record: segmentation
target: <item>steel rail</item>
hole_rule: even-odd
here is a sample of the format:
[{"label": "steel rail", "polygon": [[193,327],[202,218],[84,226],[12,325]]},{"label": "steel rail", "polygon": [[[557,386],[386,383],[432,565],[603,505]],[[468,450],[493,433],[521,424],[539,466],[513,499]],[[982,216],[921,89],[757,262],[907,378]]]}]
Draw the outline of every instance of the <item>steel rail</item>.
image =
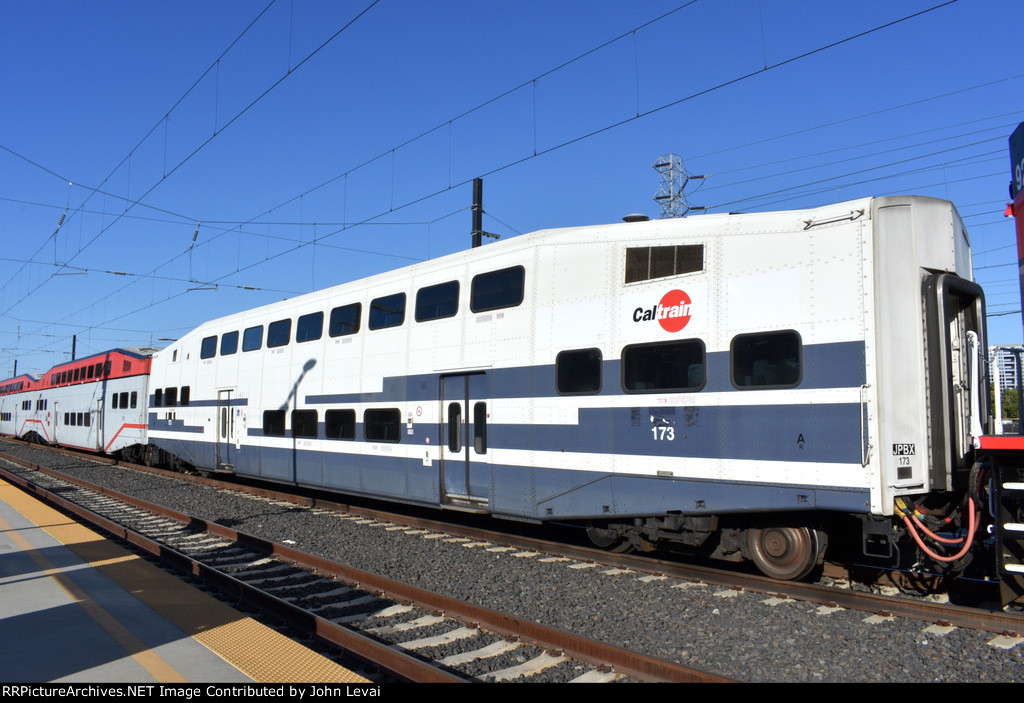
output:
[{"label": "steel rail", "polygon": [[[890,615],[1014,636],[1024,635],[1024,618],[1019,614],[909,599],[806,583],[777,581],[768,577],[636,555],[616,554],[585,546],[578,546],[423,518],[311,496],[302,496],[262,487],[182,474],[177,472],[125,463],[105,457],[94,457],[101,461],[214,487],[243,491],[304,506],[351,512],[405,525],[437,530],[481,540],[496,541],[512,546],[566,556],[575,559],[706,583],[883,615]],[[78,456],[94,456],[60,450]]]},{"label": "steel rail", "polygon": [[[25,491],[50,503],[160,559],[181,572],[191,574],[227,593],[281,619],[294,628],[335,645],[406,680],[419,683],[465,683],[465,679],[358,633],[312,614],[199,562],[180,552],[114,522],[0,467],[0,476]],[[175,519],[173,512],[136,499],[128,498],[128,504],[154,511],[161,515]],[[178,513],[179,521],[200,528],[204,522]],[[49,474],[54,473],[46,469],[3,455],[7,459]],[[126,498],[110,490],[99,490],[103,495],[120,499]],[[61,475],[60,478],[94,490],[95,488]],[[221,527],[216,533],[227,538],[231,531]],[[249,545],[249,540],[240,535],[239,542]]]},{"label": "steel rail", "polygon": [[[185,525],[278,557],[299,566],[380,592],[398,600],[409,601],[427,609],[440,611],[507,637],[512,637],[598,666],[607,665],[620,673],[647,681],[681,683],[724,683],[729,679],[577,636],[567,632],[463,602],[443,595],[350,567],[161,506],[1,453],[3,458],[176,521]],[[249,599],[261,608],[282,618],[298,629],[314,634],[414,681],[463,680],[371,640],[373,646],[366,650],[362,636],[251,587],[240,581],[203,565],[189,557],[112,522],[0,468],[0,474],[11,479],[26,490],[43,495],[85,519],[96,522],[106,530],[171,563],[181,570],[211,581],[227,593]],[[398,660],[390,663],[381,660],[393,656]]]}]

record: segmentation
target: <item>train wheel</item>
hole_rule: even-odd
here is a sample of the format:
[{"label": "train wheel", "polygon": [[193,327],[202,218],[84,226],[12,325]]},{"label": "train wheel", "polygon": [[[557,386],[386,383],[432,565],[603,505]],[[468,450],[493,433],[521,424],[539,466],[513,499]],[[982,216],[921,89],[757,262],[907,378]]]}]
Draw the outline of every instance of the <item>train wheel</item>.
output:
[{"label": "train wheel", "polygon": [[630,553],[636,548],[620,531],[597,527],[592,524],[588,524],[586,532],[588,537],[594,545],[602,549],[616,553]]},{"label": "train wheel", "polygon": [[746,535],[748,554],[759,570],[767,576],[780,580],[798,580],[808,575],[816,565],[824,544],[819,532],[806,526],[797,527],[773,527],[748,529]]}]

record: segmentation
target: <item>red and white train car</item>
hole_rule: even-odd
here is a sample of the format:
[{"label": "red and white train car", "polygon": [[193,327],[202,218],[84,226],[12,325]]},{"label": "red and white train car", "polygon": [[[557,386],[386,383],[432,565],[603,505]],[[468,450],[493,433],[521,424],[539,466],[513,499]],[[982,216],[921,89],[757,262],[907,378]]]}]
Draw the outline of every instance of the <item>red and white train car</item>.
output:
[{"label": "red and white train car", "polygon": [[104,453],[121,453],[135,459],[142,458],[142,450],[147,443],[147,422],[148,388],[151,358],[156,349],[148,347],[116,349],[57,365],[41,376],[23,375],[0,383],[0,434]]}]

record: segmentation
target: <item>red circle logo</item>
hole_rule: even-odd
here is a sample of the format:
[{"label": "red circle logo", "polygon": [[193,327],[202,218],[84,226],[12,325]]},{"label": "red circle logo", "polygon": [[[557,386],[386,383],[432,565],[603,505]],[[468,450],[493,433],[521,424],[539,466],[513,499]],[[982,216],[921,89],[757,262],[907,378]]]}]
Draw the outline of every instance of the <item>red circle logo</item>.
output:
[{"label": "red circle logo", "polygon": [[657,310],[657,318],[660,325],[668,332],[677,332],[683,329],[691,319],[691,300],[685,292],[680,290],[672,290],[665,294],[659,303]]}]

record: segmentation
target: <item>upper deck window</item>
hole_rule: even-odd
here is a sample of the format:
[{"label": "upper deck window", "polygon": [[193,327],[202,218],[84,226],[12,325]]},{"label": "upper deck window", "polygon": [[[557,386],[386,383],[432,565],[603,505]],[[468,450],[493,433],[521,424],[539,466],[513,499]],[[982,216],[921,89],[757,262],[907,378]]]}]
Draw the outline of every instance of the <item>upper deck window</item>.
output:
[{"label": "upper deck window", "polygon": [[417,322],[453,317],[458,312],[459,284],[456,280],[422,288],[417,292],[416,299],[415,318]]},{"label": "upper deck window", "polygon": [[243,339],[242,348],[243,352],[253,351],[261,349],[263,340],[263,326],[259,325],[245,329],[243,335]]},{"label": "upper deck window", "polygon": [[291,319],[285,319],[270,323],[268,327],[267,340],[267,346],[270,348],[284,346],[289,343],[291,335]]},{"label": "upper deck window", "polygon": [[400,326],[404,322],[406,299],[406,293],[400,293],[375,299],[371,302],[368,327],[372,330]]},{"label": "upper deck window", "polygon": [[626,248],[625,284],[702,271],[704,267],[704,244],[694,245],[664,246]]},{"label": "upper deck window", "polygon": [[322,336],[324,315],[322,311],[301,316],[298,320],[296,331],[296,342],[303,342],[319,340]]},{"label": "upper deck window", "polygon": [[329,336],[336,337],[348,335],[358,332],[360,328],[361,310],[361,303],[354,303],[348,305],[336,307],[331,312],[329,323]]},{"label": "upper deck window", "polygon": [[524,297],[525,269],[521,266],[517,266],[475,276],[472,281],[470,309],[475,313],[504,308],[517,306],[521,304]]},{"label": "upper deck window", "polygon": [[239,334],[236,330],[232,332],[226,333],[221,337],[220,353],[222,356],[237,354]]},{"label": "upper deck window", "polygon": [[203,339],[201,343],[201,351],[200,355],[201,359],[206,359],[214,357],[216,355],[217,345],[217,336],[212,336]]}]

